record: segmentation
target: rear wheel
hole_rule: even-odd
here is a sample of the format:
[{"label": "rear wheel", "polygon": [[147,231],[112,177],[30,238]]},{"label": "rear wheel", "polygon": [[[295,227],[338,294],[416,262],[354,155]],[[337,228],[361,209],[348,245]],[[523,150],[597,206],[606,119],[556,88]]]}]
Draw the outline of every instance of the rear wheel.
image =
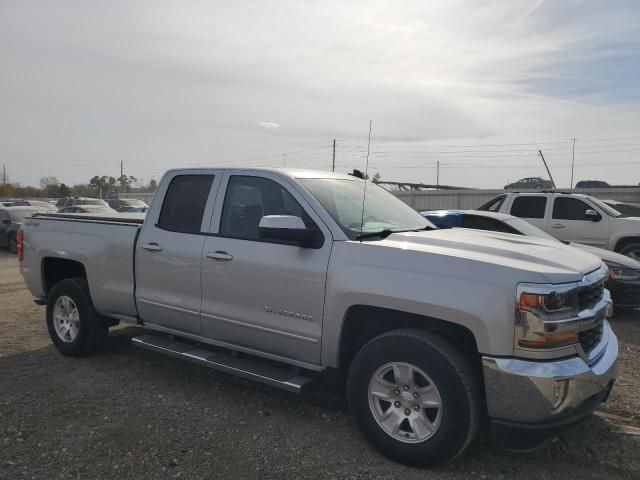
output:
[{"label": "rear wheel", "polygon": [[16,234],[14,233],[9,236],[8,241],[8,249],[10,253],[16,254],[17,252],[17,245]]},{"label": "rear wheel", "polygon": [[620,253],[630,257],[635,260],[640,261],[640,242],[635,242],[626,245],[618,251]]},{"label": "rear wheel", "polygon": [[95,311],[90,297],[88,285],[85,278],[73,278],[60,281],[52,289],[48,296],[46,318],[48,331],[53,343],[60,352],[69,356],[87,356],[101,349],[108,332],[108,328],[102,317]]},{"label": "rear wheel", "polygon": [[397,330],[382,335],[372,340],[359,351],[351,365],[348,382],[349,405],[357,424],[369,442],[384,455],[394,460],[411,465],[428,465],[448,462],[460,454],[475,436],[480,420],[480,393],[477,380],[470,367],[459,351],[439,336],[420,330]]}]

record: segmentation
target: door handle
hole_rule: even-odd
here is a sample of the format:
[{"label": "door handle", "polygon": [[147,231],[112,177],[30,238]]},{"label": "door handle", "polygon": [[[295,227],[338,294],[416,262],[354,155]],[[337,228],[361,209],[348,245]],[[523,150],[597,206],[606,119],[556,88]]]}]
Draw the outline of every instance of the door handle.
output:
[{"label": "door handle", "polygon": [[233,259],[233,256],[223,251],[217,251],[215,252],[210,252],[205,255],[209,258],[220,261],[229,261]]},{"label": "door handle", "polygon": [[148,251],[162,251],[162,246],[156,243],[147,243],[149,244],[144,244],[143,243],[142,248]]},{"label": "door handle", "polygon": [[551,225],[551,227],[557,229],[561,228],[565,228],[565,225],[559,224],[555,224]]}]

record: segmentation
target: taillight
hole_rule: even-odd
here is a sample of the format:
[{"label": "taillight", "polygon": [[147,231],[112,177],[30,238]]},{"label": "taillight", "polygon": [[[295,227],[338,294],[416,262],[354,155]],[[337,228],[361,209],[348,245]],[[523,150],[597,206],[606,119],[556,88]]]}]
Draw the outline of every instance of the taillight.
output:
[{"label": "taillight", "polygon": [[20,227],[17,232],[16,236],[17,250],[17,256],[19,261],[23,261],[24,252],[23,245],[24,233],[22,229]]}]

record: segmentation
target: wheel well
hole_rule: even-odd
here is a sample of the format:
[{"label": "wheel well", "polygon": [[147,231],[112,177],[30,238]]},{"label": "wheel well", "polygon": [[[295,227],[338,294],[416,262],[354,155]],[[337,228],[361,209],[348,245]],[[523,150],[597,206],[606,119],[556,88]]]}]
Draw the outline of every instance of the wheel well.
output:
[{"label": "wheel well", "polygon": [[435,318],[384,308],[359,305],[352,307],[347,311],[342,331],[339,355],[339,367],[347,370],[356,354],[367,342],[380,335],[389,331],[404,328],[414,328],[431,331],[443,337],[459,349],[474,369],[482,367],[475,338],[470,330],[457,324]]},{"label": "wheel well", "polygon": [[640,237],[623,237],[617,241],[615,248],[615,252],[618,252],[628,245],[632,243],[640,243]]},{"label": "wheel well", "polygon": [[44,282],[45,295],[52,289],[55,284],[64,279],[78,277],[87,277],[85,268],[83,264],[77,261],[51,257],[43,258],[42,266],[42,270]]}]

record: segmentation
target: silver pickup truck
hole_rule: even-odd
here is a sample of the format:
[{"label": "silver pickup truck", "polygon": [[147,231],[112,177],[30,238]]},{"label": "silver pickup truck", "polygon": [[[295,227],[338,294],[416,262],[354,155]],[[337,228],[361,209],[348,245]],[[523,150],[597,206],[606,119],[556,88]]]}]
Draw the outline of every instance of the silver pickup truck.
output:
[{"label": "silver pickup truck", "polygon": [[472,441],[483,416],[488,416],[496,444],[520,451],[534,447],[556,432],[586,417],[608,396],[616,377],[618,342],[606,319],[610,306],[610,294],[603,286],[608,269],[593,255],[549,240],[476,230],[438,230],[416,212],[377,185],[367,183],[363,212],[364,181],[354,177],[320,172],[267,169],[178,169],[165,173],[146,217],[42,214],[25,222],[18,236],[18,252],[25,282],[39,303],[46,304],[46,321],[53,344],[65,355],[80,356],[98,351],[110,327],[122,321],[145,327],[145,333],[133,338],[133,344],[298,393],[323,370],[343,374],[351,412],[367,440],[390,458],[410,464],[424,465],[453,460]]}]

